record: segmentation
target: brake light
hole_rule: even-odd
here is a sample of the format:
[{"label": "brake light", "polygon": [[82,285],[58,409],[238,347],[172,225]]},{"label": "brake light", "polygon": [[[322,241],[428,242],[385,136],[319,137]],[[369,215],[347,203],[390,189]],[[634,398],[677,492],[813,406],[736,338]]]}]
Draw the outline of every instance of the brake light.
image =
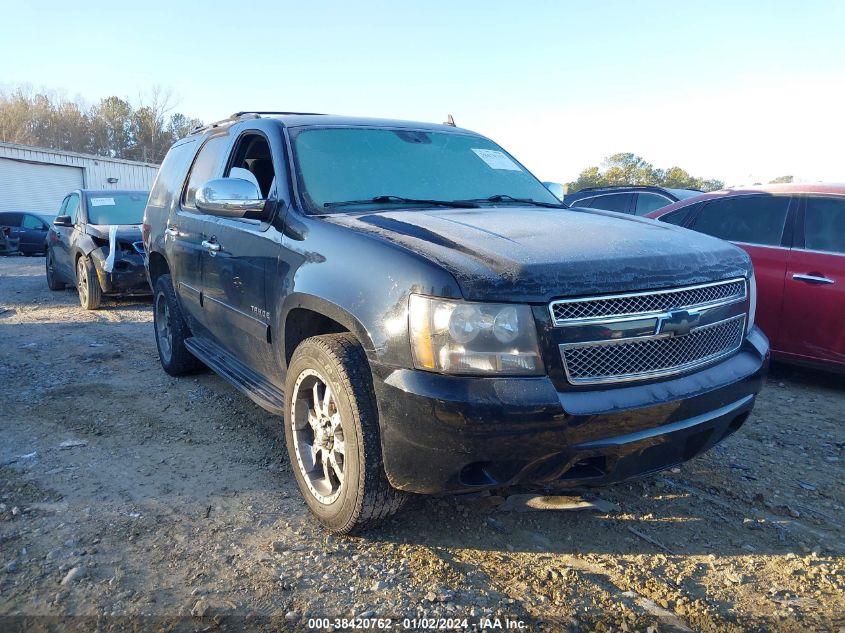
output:
[{"label": "brake light", "polygon": [[148,240],[150,235],[151,228],[150,224],[146,223],[142,223],[141,228],[142,240],[145,245],[148,244]]}]

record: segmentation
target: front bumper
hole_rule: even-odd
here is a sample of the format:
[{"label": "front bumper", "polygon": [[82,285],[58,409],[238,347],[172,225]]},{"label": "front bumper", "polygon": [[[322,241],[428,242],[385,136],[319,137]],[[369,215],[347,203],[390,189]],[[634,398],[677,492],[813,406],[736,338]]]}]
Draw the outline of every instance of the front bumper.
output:
[{"label": "front bumper", "polygon": [[413,370],[372,367],[380,415],[384,468],[393,487],[419,493],[459,492],[526,483],[565,487],[605,484],[656,471],[699,455],[737,430],[749,416],[768,369],[769,347],[767,339],[756,326],[744,341],[740,351],[727,360],[688,375],[629,386],[597,388],[593,390],[558,392],[549,378],[474,378],[446,376]]},{"label": "front bumper", "polygon": [[151,289],[147,277],[142,254],[130,254],[122,252],[116,253],[113,271],[109,273],[104,268],[106,259],[108,255],[108,249],[100,249],[93,251],[95,267],[100,285],[105,294],[151,294]]}]

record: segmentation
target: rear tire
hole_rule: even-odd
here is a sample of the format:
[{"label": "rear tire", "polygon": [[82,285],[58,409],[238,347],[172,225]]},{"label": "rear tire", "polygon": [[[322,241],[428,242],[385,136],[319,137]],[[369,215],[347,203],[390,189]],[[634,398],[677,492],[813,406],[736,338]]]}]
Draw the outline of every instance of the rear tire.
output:
[{"label": "rear tire", "polygon": [[46,254],[46,258],[45,263],[47,284],[49,289],[53,291],[57,291],[65,288],[65,283],[59,280],[55,268],[55,261],[52,252],[48,250]]},{"label": "rear tire", "polygon": [[93,262],[85,255],[81,255],[77,261],[77,287],[81,306],[87,310],[95,310],[100,307],[102,299],[102,292]]},{"label": "rear tire", "polygon": [[297,347],[288,368],[285,392],[285,437],[289,456],[300,491],[312,513],[327,529],[336,534],[349,534],[373,526],[394,514],[402,507],[407,495],[391,486],[383,469],[378,415],[370,368],[364,351],[352,333],[339,333],[308,338]]},{"label": "rear tire", "polygon": [[173,288],[170,274],[160,275],[155,284],[153,303],[154,326],[157,346],[162,367],[170,376],[180,376],[194,372],[202,367],[202,363],[190,353],[185,345],[185,340],[191,336],[191,332],[182,312]]}]

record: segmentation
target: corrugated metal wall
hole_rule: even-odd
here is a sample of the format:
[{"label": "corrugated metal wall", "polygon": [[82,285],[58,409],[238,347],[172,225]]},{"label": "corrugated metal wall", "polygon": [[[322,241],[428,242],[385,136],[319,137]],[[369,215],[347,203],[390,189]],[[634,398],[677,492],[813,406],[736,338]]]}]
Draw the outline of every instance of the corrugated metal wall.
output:
[{"label": "corrugated metal wall", "polygon": [[[72,166],[83,168],[84,187],[92,189],[150,189],[158,169],[158,165],[66,152],[5,143],[0,143],[0,157],[23,162]],[[117,178],[117,182],[112,184],[108,183],[107,178]],[[5,176],[0,172],[0,179]]]}]

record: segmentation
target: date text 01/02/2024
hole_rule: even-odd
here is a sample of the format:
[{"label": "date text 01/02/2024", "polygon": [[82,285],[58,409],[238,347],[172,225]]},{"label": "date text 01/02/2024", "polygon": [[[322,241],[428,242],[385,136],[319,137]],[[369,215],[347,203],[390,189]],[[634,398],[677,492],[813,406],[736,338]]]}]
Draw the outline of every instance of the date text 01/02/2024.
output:
[{"label": "date text 01/02/2024", "polygon": [[[307,623],[307,628],[321,630],[330,629],[387,630],[395,629],[400,630],[465,630],[470,628],[470,620],[466,618],[406,618],[399,620],[371,617],[373,618],[308,618]],[[472,623],[480,630],[525,630],[527,626],[523,620],[497,617],[485,617]]]}]

